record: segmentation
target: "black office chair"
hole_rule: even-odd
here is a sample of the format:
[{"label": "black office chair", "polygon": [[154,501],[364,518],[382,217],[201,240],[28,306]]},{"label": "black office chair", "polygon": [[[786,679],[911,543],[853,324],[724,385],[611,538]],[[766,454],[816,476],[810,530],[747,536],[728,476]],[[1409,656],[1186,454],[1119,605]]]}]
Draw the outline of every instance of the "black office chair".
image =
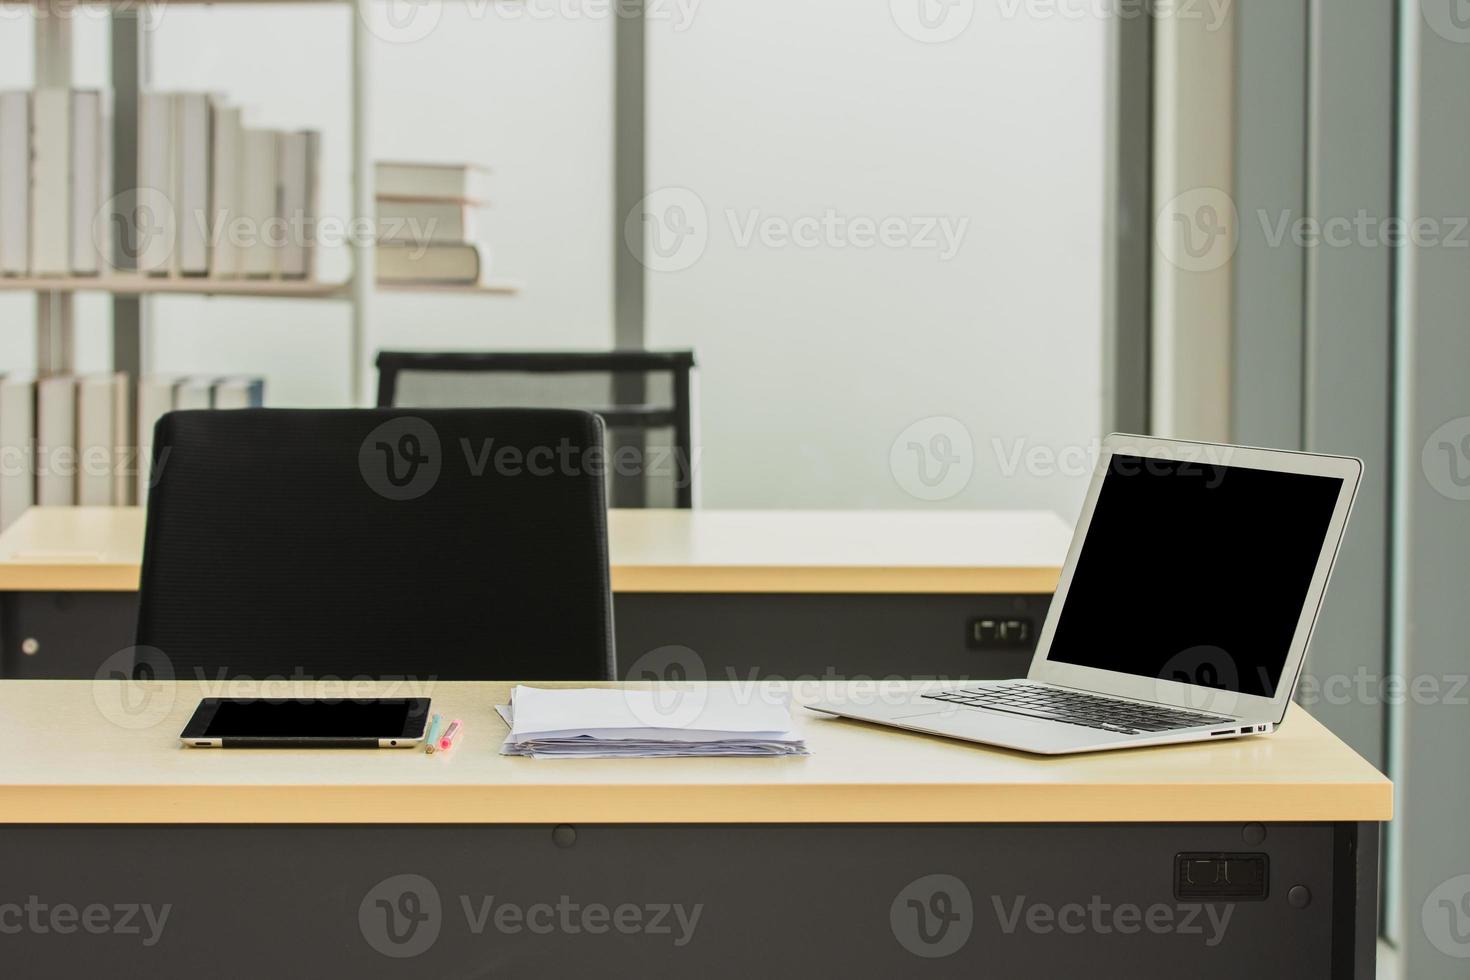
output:
[{"label": "black office chair", "polygon": [[140,674],[169,669],[178,677],[434,677],[442,679],[606,679],[614,672],[601,422],[594,414],[560,410],[258,410],[173,412],[155,427],[153,464],[156,481],[148,502],[137,637],[139,647],[160,650],[167,663],[156,671],[140,653]]},{"label": "black office chair", "polygon": [[692,350],[667,351],[531,352],[469,352],[447,353],[383,351],[377,355],[379,407],[536,406],[582,409],[600,414],[608,425],[614,466],[610,468],[613,507],[692,507],[694,496],[692,374],[695,363]]}]

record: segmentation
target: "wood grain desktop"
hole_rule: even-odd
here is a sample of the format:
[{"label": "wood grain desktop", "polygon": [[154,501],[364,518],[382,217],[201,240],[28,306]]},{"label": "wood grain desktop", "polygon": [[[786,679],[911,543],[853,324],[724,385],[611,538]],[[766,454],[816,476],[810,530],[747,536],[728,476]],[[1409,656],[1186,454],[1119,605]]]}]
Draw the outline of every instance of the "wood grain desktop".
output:
[{"label": "wood grain desktop", "polygon": [[[780,759],[534,760],[497,754],[507,730],[493,708],[508,701],[511,684],[490,682],[159,682],[6,680],[0,691],[0,823],[392,823],[404,821],[407,798],[414,821],[468,823],[684,824],[1198,822],[1383,821],[1393,813],[1391,783],[1299,707],[1293,706],[1279,734],[1254,738],[1059,758],[1045,758],[837,719],[797,707],[794,720],[812,755]],[[202,696],[429,696],[434,710],[465,722],[463,740],[447,755],[399,750],[219,750],[183,748],[177,737]],[[769,696],[785,687],[740,686],[739,696]],[[889,683],[881,692],[895,696],[901,688]]]}]

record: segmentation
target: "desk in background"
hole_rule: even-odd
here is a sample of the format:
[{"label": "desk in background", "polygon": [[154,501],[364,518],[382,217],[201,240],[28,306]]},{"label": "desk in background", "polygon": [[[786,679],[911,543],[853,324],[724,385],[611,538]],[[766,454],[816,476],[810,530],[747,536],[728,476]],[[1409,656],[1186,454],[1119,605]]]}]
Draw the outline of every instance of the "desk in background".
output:
[{"label": "desk in background", "polygon": [[[665,652],[640,663],[640,656],[674,645],[692,649],[710,679],[819,676],[1008,677],[1024,674],[1070,541],[1071,528],[1053,512],[876,511],[852,512],[613,510],[608,521],[619,667],[624,676],[687,654]],[[0,677],[91,678],[103,657],[131,645],[145,514],[139,508],[32,508],[0,536]],[[976,649],[972,638],[976,621],[1024,623],[1023,631]]]},{"label": "desk in background", "polygon": [[[505,729],[492,708],[508,699],[508,683],[286,685],[4,680],[0,694],[0,902],[56,905],[171,908],[153,945],[143,916],[141,933],[0,934],[0,951],[36,975],[265,976],[1018,977],[1371,978],[1376,930],[1378,824],[1391,816],[1391,784],[1296,705],[1276,736],[1048,759],[795,711],[812,755],[788,759],[532,760],[498,755]],[[431,695],[436,710],[465,720],[465,736],[452,752],[182,750],[176,735],[201,696]],[[1176,897],[1179,854],[1263,854],[1269,865],[1265,898],[1214,903]],[[554,924],[546,932],[495,911],[551,905]]]}]

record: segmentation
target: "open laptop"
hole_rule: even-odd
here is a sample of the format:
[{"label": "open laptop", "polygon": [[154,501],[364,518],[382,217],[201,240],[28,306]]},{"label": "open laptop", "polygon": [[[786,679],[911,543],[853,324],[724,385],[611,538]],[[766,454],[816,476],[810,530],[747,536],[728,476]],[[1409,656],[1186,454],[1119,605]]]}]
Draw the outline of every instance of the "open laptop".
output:
[{"label": "open laptop", "polygon": [[1041,754],[1063,754],[1271,733],[1281,722],[1291,699],[1360,477],[1360,459],[1189,442],[1114,434],[1104,441],[1077,528],[1026,679],[936,686],[893,698],[874,693],[872,684],[808,705],[831,714]]}]

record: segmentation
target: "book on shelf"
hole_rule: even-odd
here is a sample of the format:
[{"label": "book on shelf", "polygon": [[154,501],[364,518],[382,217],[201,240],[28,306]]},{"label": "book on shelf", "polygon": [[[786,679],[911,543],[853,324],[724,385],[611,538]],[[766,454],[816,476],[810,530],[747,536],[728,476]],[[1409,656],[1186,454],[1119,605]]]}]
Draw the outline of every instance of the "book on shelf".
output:
[{"label": "book on shelf", "polygon": [[137,143],[138,147],[137,184],[133,215],[125,216],[122,224],[128,241],[125,250],[138,272],[147,275],[163,275],[171,272],[177,225],[177,214],[172,202],[175,182],[174,130],[176,121],[171,94],[162,92],[144,92],[139,94]]},{"label": "book on shelf", "polygon": [[182,380],[174,390],[174,410],[202,410],[214,408],[214,395],[215,379],[210,377],[189,377]]},{"label": "book on shelf", "polygon": [[128,492],[128,468],[125,464],[130,432],[128,378],[123,372],[84,375],[77,381],[77,444],[78,448],[77,501],[81,506],[107,506],[126,503]]},{"label": "book on shelf", "polygon": [[70,233],[70,175],[71,169],[70,90],[61,88],[39,88],[34,92],[31,140],[31,175],[30,274],[37,276],[66,276],[71,270]]},{"label": "book on shelf", "polygon": [[379,241],[385,244],[450,244],[475,242],[480,239],[479,213],[481,206],[465,201],[448,200],[438,201],[419,198],[399,198],[379,196],[376,201]]},{"label": "book on shelf", "polygon": [[36,502],[43,506],[70,506],[76,504],[77,436],[77,379],[69,374],[41,378],[36,385]]},{"label": "book on shelf", "polygon": [[4,453],[0,474],[0,528],[7,527],[35,502],[35,433],[36,385],[33,377],[19,374],[7,374],[0,378],[0,452]]},{"label": "book on shelf", "polygon": [[30,199],[30,163],[31,95],[28,91],[0,91],[0,275],[23,276],[29,273]]},{"label": "book on shelf", "polygon": [[212,230],[212,247],[210,253],[210,275],[215,278],[235,278],[241,275],[241,253],[231,226],[233,221],[241,212],[241,159],[243,135],[242,112],[240,107],[229,105],[221,96],[214,96],[212,108],[212,166],[210,180],[210,226]]},{"label": "book on shelf", "polygon": [[461,243],[456,244],[384,244],[375,249],[377,281],[384,284],[466,286],[487,283],[490,263],[482,245]]},{"label": "book on shelf", "polygon": [[277,202],[277,133],[269,130],[246,128],[243,137],[241,207],[240,217],[248,224],[247,233],[242,242],[243,260],[242,274],[249,278],[270,278],[276,271],[276,257],[263,232],[268,221],[274,216]]},{"label": "book on shelf", "polygon": [[304,198],[306,208],[302,218],[302,226],[306,235],[305,266],[305,278],[314,280],[317,276],[315,241],[317,236],[316,220],[321,211],[321,165],[322,139],[320,131],[308,130],[303,132],[306,138],[306,165],[304,175],[306,182],[306,192]]},{"label": "book on shelf", "polygon": [[279,247],[278,270],[283,279],[305,279],[314,277],[314,251],[308,244],[315,234],[310,222],[318,207],[316,161],[319,155],[319,134],[313,131],[279,133],[277,141],[277,182],[278,202],[276,213],[284,222],[284,243]]},{"label": "book on shelf", "polygon": [[214,408],[224,410],[258,408],[263,406],[264,398],[264,379],[253,377],[223,377],[214,384],[213,402]]},{"label": "book on shelf", "polygon": [[375,164],[375,194],[380,197],[401,198],[418,198],[434,200],[456,200],[480,203],[488,199],[489,169],[471,164],[437,163],[386,161]]},{"label": "book on shelf", "polygon": [[171,272],[185,276],[203,276],[209,272],[210,218],[209,186],[211,154],[210,98],[206,93],[180,92],[171,94],[174,117],[172,152],[174,160],[171,193],[176,225],[175,246]]},{"label": "book on shelf", "polygon": [[76,90],[71,93],[70,194],[70,269],[73,275],[94,276],[111,269],[111,219],[103,210],[112,206],[112,97],[108,90]]}]

